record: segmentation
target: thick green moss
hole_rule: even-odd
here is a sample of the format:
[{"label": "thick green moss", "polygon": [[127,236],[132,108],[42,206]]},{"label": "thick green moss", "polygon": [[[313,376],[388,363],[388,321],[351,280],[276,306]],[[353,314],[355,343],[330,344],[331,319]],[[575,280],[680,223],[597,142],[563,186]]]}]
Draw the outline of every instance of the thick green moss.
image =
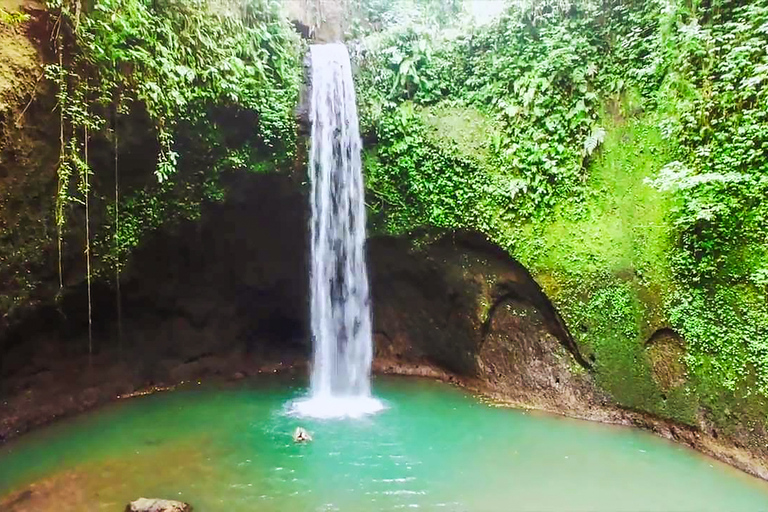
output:
[{"label": "thick green moss", "polygon": [[691,423],[695,420],[696,401],[691,399],[691,389],[685,386],[663,391],[655,380],[645,344],[654,331],[667,325],[664,307],[665,299],[673,289],[671,269],[668,257],[672,250],[666,222],[670,206],[666,198],[646,183],[669,158],[669,148],[651,117],[632,117],[632,104],[626,97],[622,103],[611,103],[603,116],[607,132],[602,150],[591,164],[584,200],[561,204],[552,216],[544,220],[526,223],[516,234],[512,253],[531,270],[564,317],[574,337],[586,356],[594,362],[597,382],[621,404]]},{"label": "thick green moss", "polygon": [[[647,183],[671,157],[671,151],[651,116],[634,115],[638,110],[632,98],[626,96],[622,100],[609,103],[603,114],[603,125],[607,127],[604,144],[589,165],[589,177],[580,198],[559,203],[552,215],[526,220],[517,214],[511,196],[499,202],[494,183],[511,178],[493,166],[491,146],[494,123],[475,110],[454,105],[420,109],[409,106],[401,118],[404,127],[367,152],[366,165],[369,189],[380,202],[374,217],[378,229],[399,233],[423,225],[450,227],[453,221],[439,221],[438,213],[446,206],[440,193],[421,194],[411,187],[439,175],[454,188],[464,183],[466,197],[472,199],[472,215],[460,215],[459,221],[483,231],[529,268],[562,314],[585,356],[593,360],[598,384],[621,404],[690,423],[695,421],[698,399],[689,383],[663,390],[655,380],[645,343],[656,330],[669,325],[665,305],[675,289],[669,256],[674,250],[667,219],[671,206],[669,199]],[[411,171],[394,182],[391,167],[394,163]],[[411,163],[403,165],[406,155]]]}]

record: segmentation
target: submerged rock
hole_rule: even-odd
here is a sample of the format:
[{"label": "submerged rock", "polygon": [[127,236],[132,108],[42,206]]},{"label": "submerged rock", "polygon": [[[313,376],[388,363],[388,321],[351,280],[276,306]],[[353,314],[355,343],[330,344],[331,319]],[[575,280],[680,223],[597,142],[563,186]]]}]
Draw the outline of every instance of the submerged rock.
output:
[{"label": "submerged rock", "polygon": [[157,499],[141,498],[132,502],[126,506],[125,512],[191,512],[192,508],[189,504],[177,501]]}]

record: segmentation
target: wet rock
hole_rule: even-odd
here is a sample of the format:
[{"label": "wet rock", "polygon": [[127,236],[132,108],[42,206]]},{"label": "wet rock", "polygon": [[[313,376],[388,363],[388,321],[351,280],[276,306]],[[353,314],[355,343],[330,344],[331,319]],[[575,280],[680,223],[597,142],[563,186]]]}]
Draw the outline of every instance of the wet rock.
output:
[{"label": "wet rock", "polygon": [[380,237],[369,240],[369,252],[376,355],[374,370],[450,380],[451,373],[463,382],[469,381],[520,406],[533,407],[581,416],[590,415],[590,408],[602,399],[589,374],[590,363],[583,357],[558,312],[526,268],[479,233],[459,232],[434,235],[423,233],[408,237]]},{"label": "wet rock", "polygon": [[141,498],[132,502],[126,506],[125,512],[191,512],[192,508],[189,504],[177,501],[157,499]]},{"label": "wet rock", "polygon": [[[479,233],[462,232],[434,237],[380,237],[369,240],[370,268],[373,294],[374,324],[377,357],[407,363],[429,362],[459,375],[489,379],[500,372],[516,378],[523,373],[527,390],[538,390],[562,376],[549,371],[550,363],[560,367],[567,376],[571,363],[588,369],[590,364],[583,358],[559,314],[526,268]],[[513,365],[497,366],[507,361],[510,354],[516,358]],[[556,364],[555,358],[563,359],[563,364]],[[547,367],[538,372],[536,365]]]}]

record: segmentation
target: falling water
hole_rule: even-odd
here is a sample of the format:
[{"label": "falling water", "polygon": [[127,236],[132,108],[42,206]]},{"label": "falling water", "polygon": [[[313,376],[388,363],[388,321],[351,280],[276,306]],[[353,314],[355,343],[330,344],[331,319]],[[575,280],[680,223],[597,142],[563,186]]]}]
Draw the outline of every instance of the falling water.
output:
[{"label": "falling water", "polygon": [[312,416],[355,416],[380,410],[381,403],[371,397],[370,374],[372,355],[372,339],[369,288],[365,263],[365,211],[361,159],[361,146],[354,88],[347,48],[342,44],[311,45],[312,91],[310,108],[311,136],[309,171],[311,179],[311,324],[314,349],[310,398],[297,404],[297,412]]}]

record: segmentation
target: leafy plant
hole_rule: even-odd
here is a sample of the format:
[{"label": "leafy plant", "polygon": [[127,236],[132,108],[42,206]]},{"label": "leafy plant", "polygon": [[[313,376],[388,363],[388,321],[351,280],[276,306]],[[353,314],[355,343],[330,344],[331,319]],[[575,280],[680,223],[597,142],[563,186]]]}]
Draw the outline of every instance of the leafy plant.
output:
[{"label": "leafy plant", "polygon": [[[224,110],[234,116],[242,112],[253,112],[253,132],[238,140],[254,149],[249,155],[278,164],[290,160],[295,142],[293,107],[298,96],[300,76],[298,39],[280,13],[278,1],[256,0],[245,3],[212,4],[206,0],[165,0],[158,2],[139,0],[99,0],[84,12],[78,3],[54,2],[49,6],[58,14],[58,27],[69,26],[73,39],[61,34],[58,55],[66,57],[58,64],[49,66],[47,76],[57,83],[59,104],[62,114],[62,153],[57,220],[62,225],[65,218],[65,206],[72,198],[68,184],[83,143],[80,135],[85,127],[95,136],[107,136],[105,119],[109,116],[124,117],[147,114],[154,127],[158,151],[155,170],[158,183],[174,182],[161,190],[189,191],[189,186],[180,186],[188,177],[174,178],[184,158],[196,158],[194,148],[185,144],[188,133],[199,132],[200,155],[226,157],[228,141],[222,139],[218,118]],[[221,168],[215,158],[206,165],[214,178]],[[146,193],[160,193],[160,189],[149,184]],[[112,250],[118,251],[126,245],[117,240]]]},{"label": "leafy plant", "polygon": [[9,11],[2,7],[0,7],[0,23],[6,24],[11,26],[15,26],[23,23],[29,20],[30,16],[26,13],[19,11]]}]

